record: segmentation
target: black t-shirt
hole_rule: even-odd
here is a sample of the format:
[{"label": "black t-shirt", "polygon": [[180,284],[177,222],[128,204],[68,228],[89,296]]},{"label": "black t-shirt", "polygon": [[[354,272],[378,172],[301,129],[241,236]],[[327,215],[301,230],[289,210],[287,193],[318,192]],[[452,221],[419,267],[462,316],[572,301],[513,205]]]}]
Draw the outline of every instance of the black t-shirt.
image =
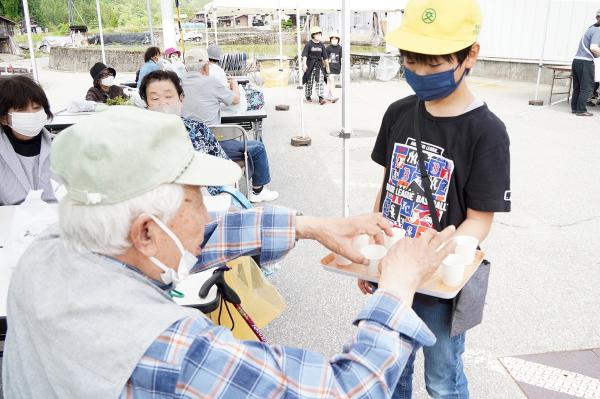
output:
[{"label": "black t-shirt", "polygon": [[40,155],[41,150],[41,146],[42,134],[41,132],[33,138],[29,140],[21,140],[16,138],[8,126],[2,126],[2,129],[0,129],[0,135],[2,131],[4,131],[15,152],[19,155],[26,157],[31,157],[35,156]]},{"label": "black t-shirt", "polygon": [[[433,196],[442,228],[452,225],[460,226],[466,218],[467,208],[485,212],[509,212],[511,208],[509,139],[504,123],[484,105],[459,116],[453,117],[433,117],[421,102],[420,114],[421,122],[421,137],[426,168],[430,176]],[[391,104],[384,116],[372,154],[373,161],[385,167],[387,171],[383,185],[380,208],[384,216],[406,230],[408,236],[413,237],[433,226],[421,180],[413,126],[414,114],[417,98],[413,95]]]},{"label": "black t-shirt", "polygon": [[308,61],[316,61],[326,59],[326,49],[324,45],[320,42],[316,43],[311,39],[306,45],[302,53],[302,56],[307,58]]},{"label": "black t-shirt", "polygon": [[340,74],[341,72],[342,46],[338,45],[335,46],[331,45],[326,48],[326,57],[329,62],[331,74]]}]

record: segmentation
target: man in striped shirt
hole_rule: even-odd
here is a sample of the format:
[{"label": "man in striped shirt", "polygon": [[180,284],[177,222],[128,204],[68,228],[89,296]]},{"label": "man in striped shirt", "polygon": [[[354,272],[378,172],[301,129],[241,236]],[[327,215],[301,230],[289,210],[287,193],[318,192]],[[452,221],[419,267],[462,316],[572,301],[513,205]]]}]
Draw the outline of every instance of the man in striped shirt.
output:
[{"label": "man in striped shirt", "polygon": [[215,325],[197,310],[175,305],[168,292],[191,273],[202,271],[243,255],[259,255],[262,265],[279,260],[292,249],[298,239],[312,239],[358,263],[367,262],[351,243],[358,234],[367,234],[380,243],[384,234],[391,235],[391,227],[381,215],[372,214],[351,218],[317,218],[297,215],[295,210],[272,207],[208,215],[199,187],[230,184],[241,176],[240,168],[234,162],[195,152],[180,117],[148,112],[130,107],[114,107],[66,130],[54,141],[51,167],[66,183],[68,194],[59,207],[60,228],[52,228],[29,247],[12,276],[8,300],[8,330],[3,363],[4,396],[12,398],[167,398],[194,398],[359,397],[382,398],[391,395],[409,356],[416,347],[434,344],[435,338],[410,308],[416,286],[436,269],[451,248],[447,245],[438,251],[454,231],[428,232],[418,239],[407,239],[396,245],[382,262],[380,287],[355,319],[356,333],[340,354],[330,359],[311,351],[233,339],[230,330]]}]

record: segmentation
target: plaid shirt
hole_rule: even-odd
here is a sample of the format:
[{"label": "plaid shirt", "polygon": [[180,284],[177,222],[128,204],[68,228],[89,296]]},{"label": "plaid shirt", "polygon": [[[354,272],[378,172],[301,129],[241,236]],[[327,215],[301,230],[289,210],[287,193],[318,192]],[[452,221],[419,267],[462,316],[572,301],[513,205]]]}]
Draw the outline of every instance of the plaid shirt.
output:
[{"label": "plaid shirt", "polygon": [[[311,351],[248,341],[237,341],[228,329],[215,325],[201,314],[183,319],[173,324],[152,343],[136,367],[121,394],[121,398],[254,398],[299,397],[322,398],[354,397],[377,398],[390,397],[410,354],[421,345],[433,345],[435,338],[416,314],[397,297],[380,290],[372,297],[353,323],[359,328],[353,339],[344,346],[343,352],[330,359]],[[295,212],[285,208],[266,208],[225,214],[215,221],[216,229],[207,228],[209,237],[200,257],[201,263],[197,271],[242,255],[260,254],[262,262],[273,262],[286,254],[295,244]]]}]

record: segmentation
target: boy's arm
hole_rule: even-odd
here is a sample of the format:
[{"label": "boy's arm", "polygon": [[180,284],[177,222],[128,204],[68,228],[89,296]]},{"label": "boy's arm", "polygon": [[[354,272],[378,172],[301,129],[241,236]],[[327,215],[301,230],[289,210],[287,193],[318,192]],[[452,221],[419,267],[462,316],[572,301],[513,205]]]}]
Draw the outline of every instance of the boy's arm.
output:
[{"label": "boy's arm", "polygon": [[455,234],[456,236],[465,235],[476,237],[480,243],[484,241],[490,232],[494,216],[494,212],[486,212],[478,211],[468,208],[467,211],[467,215],[465,220],[458,228]]}]

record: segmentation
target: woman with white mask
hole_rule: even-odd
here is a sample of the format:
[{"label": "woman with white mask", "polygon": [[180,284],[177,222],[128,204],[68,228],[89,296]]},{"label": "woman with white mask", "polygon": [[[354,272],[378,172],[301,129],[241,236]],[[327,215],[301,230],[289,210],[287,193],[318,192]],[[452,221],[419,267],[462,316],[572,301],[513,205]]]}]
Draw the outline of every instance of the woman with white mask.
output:
[{"label": "woman with white mask", "polygon": [[48,100],[42,88],[30,78],[23,76],[15,76],[8,78],[0,78],[0,136],[0,206],[19,204],[24,201],[30,191],[43,190],[41,198],[47,202],[56,202],[53,188],[52,180],[59,181],[50,171],[50,156],[51,134],[43,127],[53,117]]},{"label": "woman with white mask", "polygon": [[116,71],[114,68],[108,67],[105,64],[98,62],[90,70],[90,74],[93,80],[93,86],[88,91],[86,95],[86,100],[101,103],[105,103],[110,99],[114,99],[121,96],[124,100],[129,98],[124,92],[124,88],[115,84]]}]

